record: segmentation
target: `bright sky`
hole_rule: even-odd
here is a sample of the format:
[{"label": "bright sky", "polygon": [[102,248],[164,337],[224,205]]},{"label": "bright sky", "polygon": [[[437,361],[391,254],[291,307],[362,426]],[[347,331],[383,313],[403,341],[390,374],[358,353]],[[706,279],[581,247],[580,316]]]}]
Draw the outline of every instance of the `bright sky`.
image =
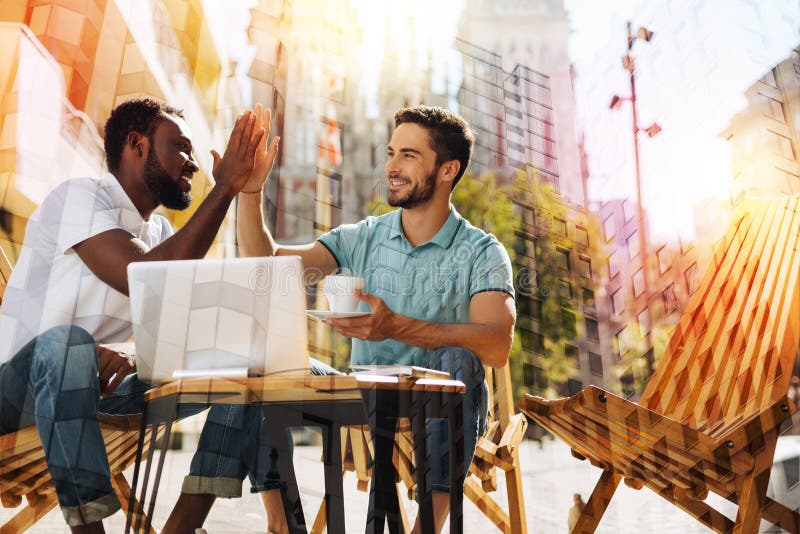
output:
[{"label": "bright sky", "polygon": [[800,3],[795,0],[676,0],[666,1],[617,0],[610,11],[607,3],[590,0],[565,0],[573,31],[568,49],[578,76],[575,85],[579,127],[584,128],[591,173],[590,197],[606,199],[623,196],[635,198],[631,109],[627,103],[617,111],[607,109],[613,95],[629,96],[629,82],[619,60],[626,49],[626,20],[632,19],[634,33],[642,24],[655,33],[652,41],[635,43],[637,97],[642,128],[657,120],[664,130],[652,140],[641,133],[640,148],[644,203],[656,237],[669,238],[679,234],[690,237],[694,230],[694,210],[710,197],[727,198],[732,175],[729,145],[718,136],[732,117],[746,105],[743,92],[800,43]]},{"label": "bright sky", "polygon": [[[636,198],[630,104],[615,111],[607,109],[613,95],[629,96],[628,79],[619,59],[625,52],[625,21],[631,19],[635,30],[642,24],[655,33],[651,43],[637,42],[633,52],[637,62],[637,95],[642,128],[657,120],[664,130],[656,138],[641,137],[640,149],[644,202],[655,236],[666,239],[694,234],[694,210],[710,197],[726,198],[731,178],[731,159],[728,144],[718,136],[732,117],[745,106],[744,91],[800,43],[800,2],[793,0],[564,0],[572,30],[568,50],[576,72],[575,89],[578,129],[585,134],[591,175],[589,199]],[[442,92],[446,83],[454,96],[461,81],[461,60],[453,45],[465,0],[350,0],[359,11],[363,43],[356,53],[363,70],[360,89],[370,115],[377,115],[377,93],[381,66],[387,52],[387,44],[396,49],[400,68],[410,66],[412,54],[416,54],[417,65],[426,64],[430,49],[435,91]],[[241,0],[228,13],[235,25],[246,26],[247,9],[255,0]],[[239,50],[242,69],[250,62],[244,35],[230,48]]]},{"label": "bright sky", "polygon": [[[428,50],[431,50],[431,61],[433,65],[434,91],[443,92],[447,82],[453,95],[457,92],[461,77],[460,72],[461,62],[459,54],[455,51],[454,45],[458,22],[465,0],[410,0],[403,2],[384,0],[352,0],[353,5],[359,10],[363,43],[357,54],[364,70],[361,86],[362,95],[369,100],[368,113],[374,117],[377,113],[377,102],[373,99],[378,89],[381,64],[386,52],[387,33],[392,47],[399,51],[398,60],[403,67],[410,65],[410,53],[419,53],[418,58],[427,64]],[[414,35],[408,30],[412,24],[414,28]]]}]

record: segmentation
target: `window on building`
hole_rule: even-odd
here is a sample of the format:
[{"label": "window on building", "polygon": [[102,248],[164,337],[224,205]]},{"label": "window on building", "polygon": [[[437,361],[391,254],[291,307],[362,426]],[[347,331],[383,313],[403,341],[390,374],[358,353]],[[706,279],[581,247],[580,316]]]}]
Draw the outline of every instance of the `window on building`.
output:
[{"label": "window on building", "polygon": [[576,262],[576,271],[582,276],[586,278],[592,278],[591,263],[589,258],[584,256],[578,256]]},{"label": "window on building", "polygon": [[570,282],[561,278],[559,281],[559,295],[562,300],[569,302],[573,297],[572,290],[572,286]]},{"label": "window on building", "polygon": [[643,269],[639,269],[632,277],[634,297],[637,298],[644,292],[645,288],[645,282],[644,273]]},{"label": "window on building", "polygon": [[789,159],[794,159],[794,153],[791,140],[787,137],[772,131],[768,131],[768,135],[772,141],[774,152],[783,157]]},{"label": "window on building", "polygon": [[761,82],[762,82],[770,86],[770,87],[777,88],[777,85],[773,70],[770,70],[762,77]]},{"label": "window on building", "polygon": [[594,341],[599,341],[599,333],[598,322],[594,319],[587,317],[585,318],[586,334],[588,338]]},{"label": "window on building", "polygon": [[532,386],[534,379],[534,367],[531,363],[523,362],[523,381],[526,386]]},{"label": "window on building", "polygon": [[640,247],[640,243],[638,231],[634,231],[626,240],[629,258],[632,259],[636,257],[639,253]]},{"label": "window on building", "polygon": [[634,203],[628,200],[624,200],[622,205],[623,209],[624,220],[627,222],[633,219],[636,215],[636,211]]},{"label": "window on building", "polygon": [[544,336],[534,331],[533,336],[533,351],[539,354],[544,354],[545,350]]},{"label": "window on building", "polygon": [[611,215],[605,219],[603,223],[603,228],[605,236],[606,241],[612,240],[615,235],[615,224],[613,219],[613,215]]},{"label": "window on building", "polygon": [[695,261],[684,273],[684,277],[688,295],[692,295],[697,288],[698,282],[698,271],[697,264]]},{"label": "window on building", "polygon": [[577,333],[576,328],[576,314],[573,312],[562,307],[562,324],[565,331],[569,334],[574,336]]},{"label": "window on building", "polygon": [[573,367],[579,367],[579,349],[575,346],[565,342],[564,349],[564,353],[567,360]]},{"label": "window on building", "polygon": [[657,257],[659,266],[659,270],[660,274],[664,274],[670,269],[671,265],[671,260],[669,250],[666,246],[660,249],[657,253]]},{"label": "window on building", "polygon": [[612,307],[612,311],[615,316],[621,314],[624,309],[624,296],[622,288],[621,288],[614,292],[611,297]]},{"label": "window on building", "polygon": [[557,260],[559,268],[565,270],[570,270],[569,255],[569,251],[565,249],[558,247],[556,251]]},{"label": "window on building", "polygon": [[629,367],[625,372],[621,375],[620,380],[622,392],[626,397],[630,396],[636,393],[634,385],[634,376],[632,368]]},{"label": "window on building", "polygon": [[619,274],[620,270],[619,252],[620,251],[616,250],[609,256],[608,261],[609,273],[610,279],[612,279]]},{"label": "window on building", "polygon": [[637,320],[641,334],[645,335],[650,332],[651,327],[649,310],[645,309],[637,315]]},{"label": "window on building", "polygon": [[558,218],[553,218],[553,227],[554,231],[557,235],[567,237],[567,225],[566,221]]},{"label": "window on building", "polygon": [[587,230],[583,227],[577,226],[575,229],[575,242],[580,245],[587,246],[589,245],[589,238]]},{"label": "window on building", "polygon": [[771,118],[783,123],[786,121],[783,103],[780,101],[763,94],[758,94],[764,103],[764,114]]},{"label": "window on building", "polygon": [[598,354],[589,351],[589,361],[590,371],[593,375],[602,376],[603,374],[603,368],[602,357]]},{"label": "window on building", "polygon": [[591,308],[595,308],[595,297],[594,292],[590,289],[584,287],[582,290],[582,300],[584,305]]},{"label": "window on building", "polygon": [[662,293],[662,297],[664,305],[665,310],[667,314],[674,312],[677,308],[678,304],[675,289],[674,283],[671,283]]},{"label": "window on building", "polygon": [[581,381],[576,379],[570,378],[567,383],[568,393],[569,396],[575,395],[580,392],[583,388]]},{"label": "window on building", "polygon": [[544,337],[540,334],[524,328],[520,328],[519,331],[523,350],[540,354],[544,354]]},{"label": "window on building", "polygon": [[517,313],[519,317],[532,317],[532,298],[525,296],[517,296],[516,303]]}]

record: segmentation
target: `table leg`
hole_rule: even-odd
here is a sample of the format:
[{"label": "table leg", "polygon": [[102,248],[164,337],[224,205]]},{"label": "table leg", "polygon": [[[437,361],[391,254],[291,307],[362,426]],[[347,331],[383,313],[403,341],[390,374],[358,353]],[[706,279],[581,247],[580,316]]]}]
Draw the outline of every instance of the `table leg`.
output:
[{"label": "table leg", "polygon": [[388,523],[390,534],[403,533],[402,519],[400,515],[400,504],[395,483],[393,457],[399,399],[397,392],[390,391],[372,390],[364,394],[365,403],[369,408],[369,423],[374,449],[374,453],[368,515],[366,529],[367,533],[384,534],[384,522]]},{"label": "table leg", "polygon": [[465,460],[464,455],[464,427],[463,394],[443,394],[447,397],[446,403],[448,408],[450,455],[450,534],[461,534],[463,530],[463,490],[464,482],[463,465]]},{"label": "table leg", "polygon": [[417,492],[417,501],[419,505],[418,518],[423,533],[434,532],[433,505],[433,499],[427,483],[429,467],[425,444],[426,430],[426,411],[429,400],[427,395],[423,392],[410,392],[411,404],[409,414],[411,421],[415,453]]},{"label": "table leg", "polygon": [[277,409],[265,403],[263,410],[268,422],[269,442],[272,448],[281,482],[281,494],[288,526],[290,533],[307,533],[307,529],[293,463],[293,449],[289,432],[289,428],[302,425],[302,415],[291,409]]},{"label": "table leg", "polygon": [[329,532],[345,532],[344,501],[342,471],[341,425],[335,423],[325,424],[319,423],[323,436],[323,452],[325,487],[325,499],[328,528]]}]

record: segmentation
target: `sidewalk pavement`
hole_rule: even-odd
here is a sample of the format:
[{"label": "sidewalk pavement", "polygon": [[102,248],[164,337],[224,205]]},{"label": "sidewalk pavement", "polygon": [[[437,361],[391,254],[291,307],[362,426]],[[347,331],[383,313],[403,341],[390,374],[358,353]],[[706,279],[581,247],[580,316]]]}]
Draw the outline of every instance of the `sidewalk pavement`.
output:
[{"label": "sidewalk pavement", "polygon": [[[520,451],[523,474],[523,488],[529,534],[566,533],[568,513],[573,501],[573,493],[581,493],[585,502],[601,472],[585,461],[581,462],[571,457],[568,447],[559,441],[546,440],[542,445],[528,441],[522,444]],[[621,484],[597,530],[597,534],[640,533],[706,533],[711,531],[649,490],[636,491]],[[244,483],[242,499],[221,499],[216,502],[205,525],[208,534],[266,533],[266,516],[258,496],[249,493],[249,482]],[[310,526],[319,507],[324,490],[320,446],[301,446],[295,448],[295,462],[304,511]],[[158,530],[163,525],[178,496],[183,477],[187,473],[194,445],[188,439],[184,450],[168,452],[154,516],[154,525]],[[349,472],[344,479],[347,532],[364,533],[369,493],[357,491],[355,476]],[[464,510],[464,531],[468,533],[481,532],[488,534],[499,531],[471,502],[465,499]],[[29,533],[34,534],[69,533],[57,508],[40,521]],[[119,512],[105,522],[107,533],[123,532],[125,517]],[[723,503],[722,511],[730,516],[735,508],[712,493],[708,499]],[[500,486],[494,497],[505,506],[504,480],[499,474]],[[412,522],[416,512],[416,504],[408,501],[405,507]],[[8,519],[14,510],[0,509],[0,522]]]}]

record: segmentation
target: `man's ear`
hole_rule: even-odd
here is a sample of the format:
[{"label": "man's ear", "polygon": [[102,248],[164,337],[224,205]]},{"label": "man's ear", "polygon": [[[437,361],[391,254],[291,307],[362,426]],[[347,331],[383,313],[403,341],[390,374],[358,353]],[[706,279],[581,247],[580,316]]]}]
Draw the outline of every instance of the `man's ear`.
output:
[{"label": "man's ear", "polygon": [[451,183],[453,182],[460,169],[460,162],[457,160],[452,160],[444,163],[440,166],[439,175],[440,181]]},{"label": "man's ear", "polygon": [[145,136],[132,130],[127,137],[127,146],[132,150],[133,154],[139,157],[143,157],[146,155],[148,146],[149,139]]}]

